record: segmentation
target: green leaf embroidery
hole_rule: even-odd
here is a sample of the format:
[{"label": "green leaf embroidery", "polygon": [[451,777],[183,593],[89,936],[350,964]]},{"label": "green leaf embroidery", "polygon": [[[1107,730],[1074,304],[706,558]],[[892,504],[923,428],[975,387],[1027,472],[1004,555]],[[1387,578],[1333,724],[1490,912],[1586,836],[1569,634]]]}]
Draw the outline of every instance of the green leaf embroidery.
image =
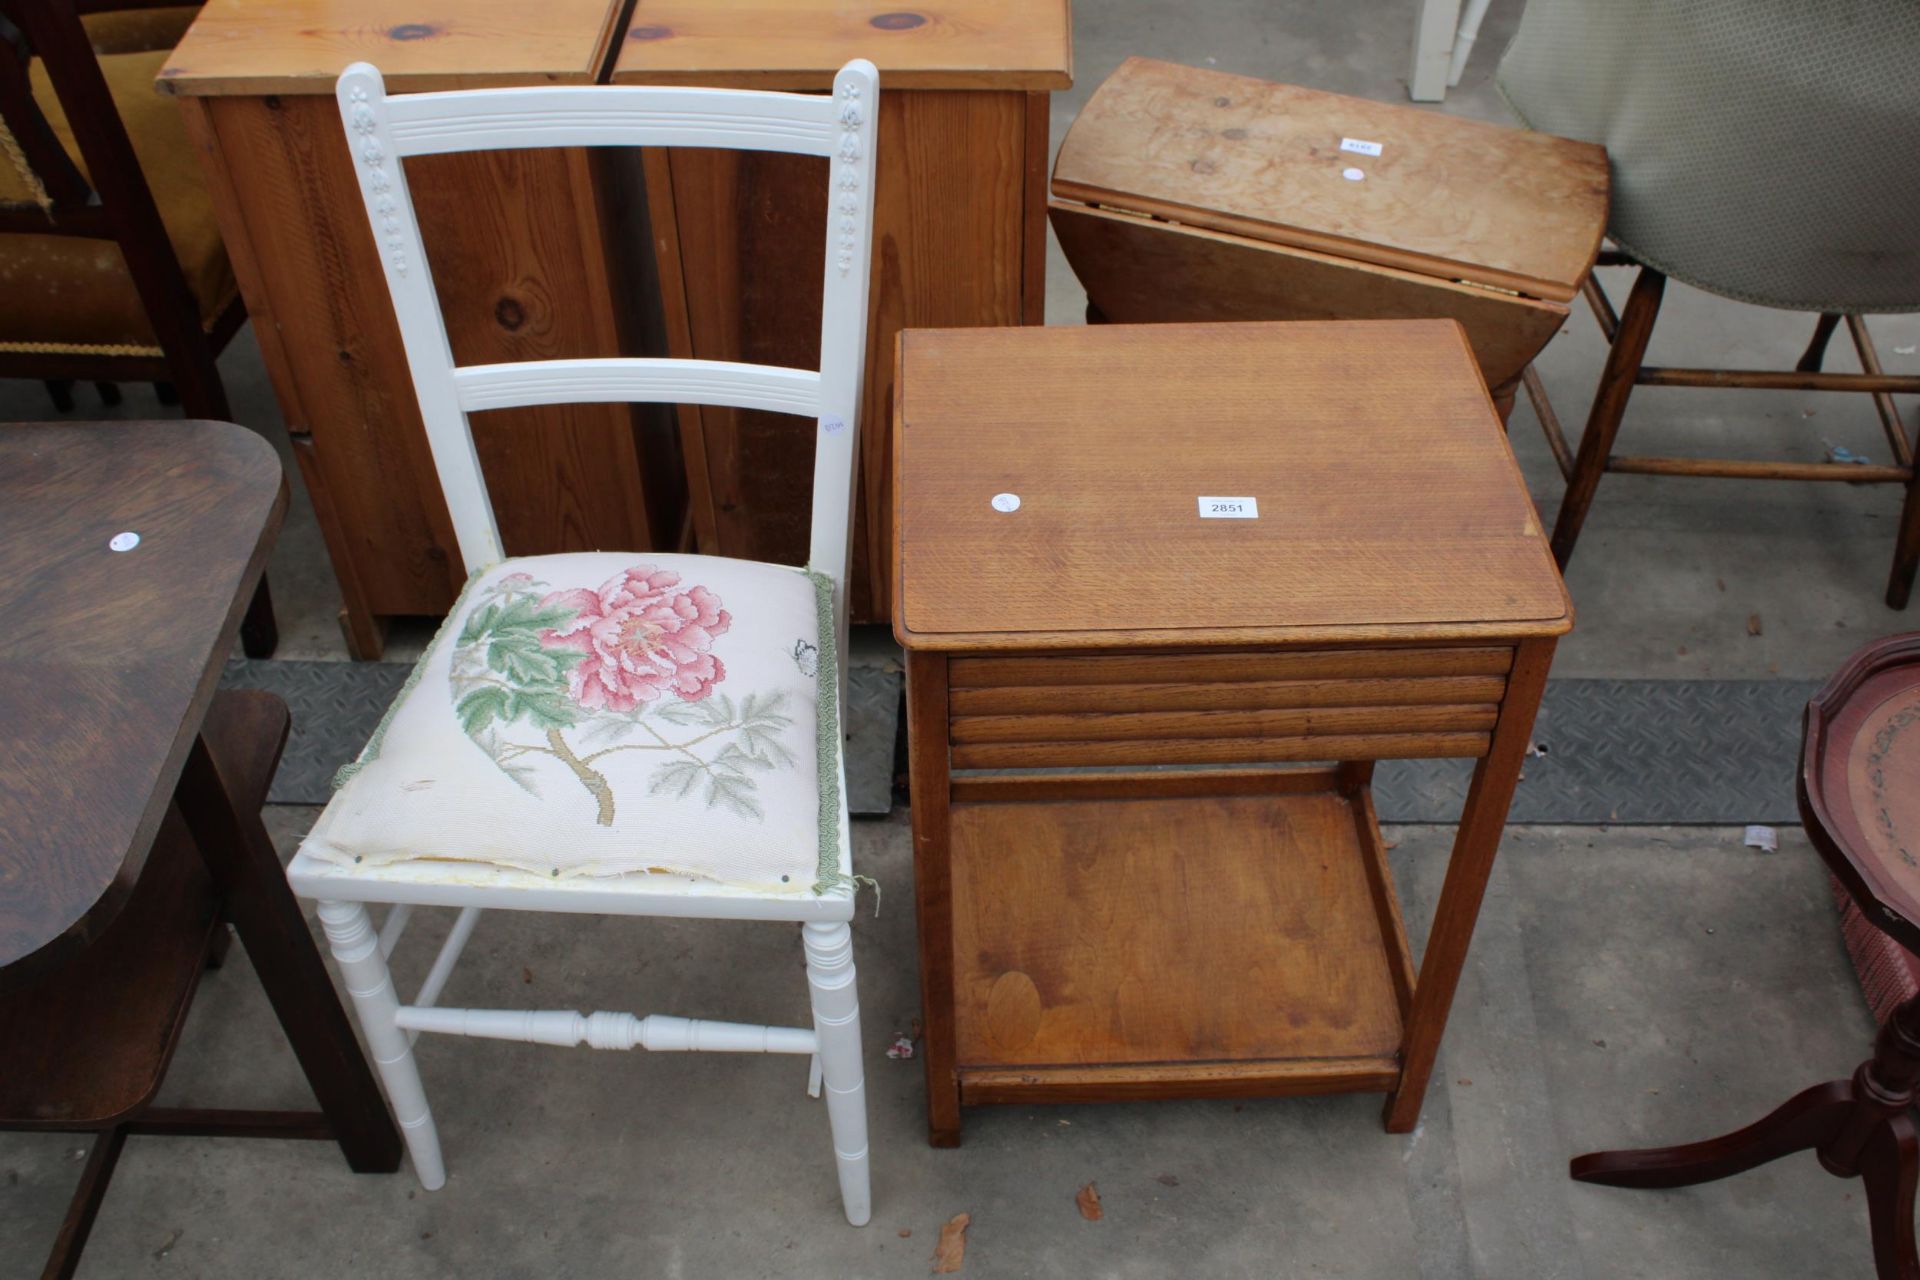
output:
[{"label": "green leaf embroidery", "polygon": [[572,727],[579,720],[576,710],[567,698],[564,687],[554,689],[534,688],[508,690],[508,710],[500,717],[504,720],[526,719],[539,729]]},{"label": "green leaf embroidery", "polygon": [[649,784],[649,793],[654,794],[668,794],[676,798],[683,798],[689,795],[706,773],[704,766],[698,760],[681,759],[668,762],[656,770]]},{"label": "green leaf embroidery", "polygon": [[475,643],[491,629],[498,617],[500,610],[496,604],[489,604],[470,613],[456,644],[463,646]]},{"label": "green leaf embroidery", "polygon": [[470,736],[476,735],[496,719],[508,719],[509,691],[493,685],[486,685],[473,690],[461,698],[456,708],[464,731]]}]

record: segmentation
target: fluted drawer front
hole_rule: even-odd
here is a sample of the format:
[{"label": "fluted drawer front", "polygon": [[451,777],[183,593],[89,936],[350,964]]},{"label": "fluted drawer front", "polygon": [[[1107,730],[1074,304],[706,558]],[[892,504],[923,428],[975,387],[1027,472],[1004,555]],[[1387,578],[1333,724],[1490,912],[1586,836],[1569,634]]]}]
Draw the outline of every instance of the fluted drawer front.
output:
[{"label": "fluted drawer front", "polygon": [[1496,703],[1462,705],[1348,706],[1255,710],[960,716],[951,721],[951,741],[955,744],[999,742],[1082,741],[1206,738],[1275,738],[1362,734],[1388,734],[1421,731],[1490,732],[1497,714]]},{"label": "fluted drawer front", "polygon": [[953,716],[1096,712],[1146,712],[1433,705],[1464,705],[1497,703],[1503,695],[1506,681],[1502,675],[1444,675],[1351,679],[1256,680],[1050,685],[951,689],[949,697]]},{"label": "fluted drawer front", "polygon": [[1332,679],[1345,682],[1366,678],[1453,676],[1505,676],[1512,664],[1511,647],[1483,647],[1234,652],[1107,654],[1053,657],[1003,657],[953,658],[949,668],[949,684],[953,690],[1023,686],[1312,681]]},{"label": "fluted drawer front", "polygon": [[1183,653],[953,659],[949,734],[956,768],[1036,768],[1175,763],[1250,763],[1306,760],[1483,756],[1503,698],[1511,649],[1482,647],[1311,652]]},{"label": "fluted drawer front", "polygon": [[1476,758],[1487,754],[1490,734],[1463,732],[1317,736],[1313,737],[992,743],[953,746],[950,765],[957,769],[1003,769],[1182,764],[1239,763],[1246,764],[1309,761],[1433,758]]}]

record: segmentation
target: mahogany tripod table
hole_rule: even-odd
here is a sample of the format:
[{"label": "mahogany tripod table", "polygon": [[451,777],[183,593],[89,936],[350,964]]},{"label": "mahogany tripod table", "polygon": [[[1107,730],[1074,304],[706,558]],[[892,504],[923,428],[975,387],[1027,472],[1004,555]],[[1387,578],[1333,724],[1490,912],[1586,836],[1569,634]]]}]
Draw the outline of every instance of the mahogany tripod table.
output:
[{"label": "mahogany tripod table", "polygon": [[[335,1140],[353,1170],[384,1173],[397,1168],[402,1145],[288,885],[259,811],[290,724],[285,706],[271,694],[215,688],[286,508],[285,477],[270,445],[233,424],[190,421],[0,425],[0,986],[0,1129],[93,1134],[89,1158],[43,1276],[72,1276],[126,1138],[139,1135],[205,1135]],[[319,1112],[153,1107],[202,972],[223,957],[231,921],[319,1103]]]},{"label": "mahogany tripod table", "polygon": [[[1813,699],[1807,709],[1798,792],[1803,821],[1812,843],[1868,921],[1910,950],[1920,950],[1920,632],[1883,639],[1858,651]],[[1806,1088],[1760,1121],[1727,1135],[1679,1146],[1593,1153],[1572,1160],[1571,1175],[1575,1180],[1632,1188],[1672,1188],[1719,1180],[1800,1151],[1813,1150],[1823,1168],[1838,1177],[1863,1179],[1880,1280],[1920,1280],[1915,1241],[1915,1198],[1920,1152],[1910,1111],[1920,1090],[1920,995],[1896,1007],[1877,1037],[1874,1054],[1848,1078]]]},{"label": "mahogany tripod table", "polygon": [[[1415,1127],[1557,639],[1572,625],[1567,597],[1473,357],[1455,321],[1415,320],[905,331],[896,386],[897,637],[906,649],[912,808],[931,1142],[957,1145],[963,1104],[1385,1092],[1388,1131]],[[1415,967],[1370,795],[1376,759],[1462,756],[1477,761],[1429,940]]]}]

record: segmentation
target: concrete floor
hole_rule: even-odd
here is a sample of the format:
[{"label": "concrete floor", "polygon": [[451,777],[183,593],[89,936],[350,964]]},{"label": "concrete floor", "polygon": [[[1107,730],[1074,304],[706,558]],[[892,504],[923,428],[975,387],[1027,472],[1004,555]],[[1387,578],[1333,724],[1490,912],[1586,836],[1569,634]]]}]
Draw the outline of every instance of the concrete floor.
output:
[{"label": "concrete floor", "polygon": [[[924,1146],[919,1064],[886,1060],[882,1048],[917,1016],[908,828],[901,815],[855,827],[856,860],[885,887],[884,909],[856,927],[869,1063],[876,1208],[870,1228],[849,1230],[839,1216],[821,1108],[803,1096],[804,1068],[789,1060],[627,1056],[423,1039],[420,1055],[452,1167],[446,1190],[424,1194],[410,1176],[355,1177],[324,1144],[133,1139],[102,1211],[82,1276],[920,1276],[944,1220],[972,1213],[967,1276],[1846,1277],[1871,1270],[1858,1185],[1830,1179],[1805,1157],[1698,1190],[1641,1194],[1576,1186],[1563,1176],[1567,1156],[1600,1146],[1676,1141],[1744,1124],[1804,1085],[1848,1072],[1873,1031],[1843,956],[1819,863],[1797,831],[1764,856],[1724,829],[1523,827],[1509,832],[1419,1131],[1384,1136],[1374,1097],[986,1110],[969,1114],[963,1149],[937,1153]],[[1569,574],[1580,625],[1560,650],[1557,675],[1820,678],[1867,638],[1920,624],[1880,604],[1900,496],[1894,488],[1609,477]],[[800,1021],[806,1008],[797,941],[790,928],[489,917],[446,999]],[[1367,0],[1329,8],[1299,0],[1078,0],[1075,89],[1055,95],[1054,142],[1101,78],[1134,52],[1401,102],[1414,5]],[[1872,406],[1861,396],[1641,390],[1622,437],[1632,449],[1820,458],[1832,444],[1884,458]],[[207,978],[167,1091],[171,1100],[247,1106],[304,1106],[305,1088],[243,958]],[[0,1276],[36,1274],[80,1167],[81,1142],[39,1135],[0,1135]],[[1808,318],[1731,304],[1675,287],[1653,345],[1661,363],[1790,364],[1807,337]],[[299,494],[272,565],[285,657],[341,658],[337,595],[304,494]],[[1579,313],[1538,364],[1562,417],[1577,434],[1602,357],[1593,322]],[[1389,832],[1411,930],[1424,933],[1451,833],[1416,826]],[[1518,8],[1499,3],[1447,112],[1504,120],[1490,77]],[[242,336],[223,363],[238,418],[285,442],[252,340]],[[1512,435],[1535,497],[1550,519],[1562,486],[1525,406]],[[1920,317],[1875,321],[1884,360],[1912,369]],[[1049,316],[1074,323],[1084,300],[1056,250],[1050,258]],[[52,417],[36,385],[0,382],[0,420]],[[437,920],[396,961],[403,987],[423,972]],[[281,807],[268,818],[289,853],[313,811]],[[1084,1223],[1072,1195],[1097,1181],[1107,1217]],[[118,417],[170,416],[133,388]]]}]

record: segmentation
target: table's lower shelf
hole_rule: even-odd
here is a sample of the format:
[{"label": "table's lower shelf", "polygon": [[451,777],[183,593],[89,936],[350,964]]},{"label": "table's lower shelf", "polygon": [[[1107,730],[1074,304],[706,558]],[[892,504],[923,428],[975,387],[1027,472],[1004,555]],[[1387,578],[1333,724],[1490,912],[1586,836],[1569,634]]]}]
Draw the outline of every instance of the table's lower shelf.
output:
[{"label": "table's lower shelf", "polygon": [[956,803],[951,812],[957,1072],[963,1104],[1392,1090],[1399,1081],[1402,1032],[1414,979],[1390,876],[1367,792],[1344,794],[1328,788],[1278,794]]}]

